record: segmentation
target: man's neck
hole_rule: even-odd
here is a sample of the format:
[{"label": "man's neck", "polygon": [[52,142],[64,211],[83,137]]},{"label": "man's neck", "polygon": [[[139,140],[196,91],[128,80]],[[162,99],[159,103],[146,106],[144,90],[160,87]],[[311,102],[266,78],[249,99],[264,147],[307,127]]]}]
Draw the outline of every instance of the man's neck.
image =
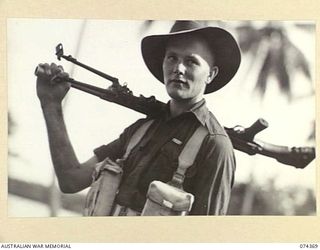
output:
[{"label": "man's neck", "polygon": [[193,108],[195,104],[202,100],[203,100],[203,98],[199,100],[189,101],[179,101],[172,99],[170,101],[170,113],[172,117],[175,117],[183,113],[188,111]]}]

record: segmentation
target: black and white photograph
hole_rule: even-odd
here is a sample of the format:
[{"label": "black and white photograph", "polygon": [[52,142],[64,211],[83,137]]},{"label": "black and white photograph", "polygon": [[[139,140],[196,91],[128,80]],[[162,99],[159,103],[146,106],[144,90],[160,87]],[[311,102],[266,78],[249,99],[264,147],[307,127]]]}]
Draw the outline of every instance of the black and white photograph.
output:
[{"label": "black and white photograph", "polygon": [[126,20],[84,19],[16,18],[7,18],[8,160],[8,184],[7,215],[11,218],[120,216],[316,216],[316,168],[315,159],[316,139],[315,72],[316,50],[316,22],[308,20],[269,21],[185,20]]}]

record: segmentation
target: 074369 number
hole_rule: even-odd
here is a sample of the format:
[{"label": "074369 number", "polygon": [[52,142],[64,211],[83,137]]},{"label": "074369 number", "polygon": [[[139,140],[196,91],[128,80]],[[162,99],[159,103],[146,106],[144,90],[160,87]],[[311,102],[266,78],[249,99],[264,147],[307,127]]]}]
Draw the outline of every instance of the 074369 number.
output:
[{"label": "074369 number", "polygon": [[305,249],[314,249],[318,248],[318,244],[314,244],[310,243],[309,244],[307,243],[302,243],[298,246],[300,246],[300,248]]}]

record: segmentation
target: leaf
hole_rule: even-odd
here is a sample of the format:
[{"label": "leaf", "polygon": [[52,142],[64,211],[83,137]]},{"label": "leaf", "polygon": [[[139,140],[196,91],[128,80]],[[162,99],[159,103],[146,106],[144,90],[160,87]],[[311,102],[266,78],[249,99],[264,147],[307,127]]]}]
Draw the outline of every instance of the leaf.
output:
[{"label": "leaf", "polygon": [[262,97],[265,95],[267,84],[267,80],[270,72],[271,66],[271,54],[269,50],[267,53],[267,55],[263,63],[263,65],[259,73],[255,88],[255,90],[259,92]]},{"label": "leaf", "polygon": [[287,50],[288,52],[293,54],[292,59],[293,63],[294,61],[294,66],[296,69],[300,69],[303,73],[308,79],[311,79],[311,75],[310,68],[309,64],[305,56],[300,49],[297,48],[292,42],[288,41],[289,43],[290,49]]},{"label": "leaf", "polygon": [[296,27],[302,30],[304,30],[308,32],[316,30],[315,29],[315,24],[313,23],[296,23],[295,26]]},{"label": "leaf", "polygon": [[284,94],[286,94],[290,101],[292,96],[291,89],[291,83],[286,64],[285,55],[286,57],[285,49],[285,45],[284,47],[282,43],[282,48],[278,51],[276,61],[275,59],[274,70],[275,74],[278,81],[279,87],[282,93]]},{"label": "leaf", "polygon": [[143,22],[141,27],[139,33],[142,34],[148,31],[154,23],[156,21],[152,20],[147,20]]},{"label": "leaf", "polygon": [[236,29],[238,33],[238,40],[239,46],[242,52],[247,53],[255,53],[262,38],[259,30],[255,29],[249,22],[245,24],[236,28]]},{"label": "leaf", "polygon": [[315,135],[316,133],[315,128],[316,130],[316,124],[314,119],[312,123],[312,128],[311,132],[308,137],[308,141],[315,141],[316,137]]},{"label": "leaf", "polygon": [[12,116],[10,112],[8,112],[8,134],[11,135],[13,131],[13,130],[16,126],[16,124],[12,118]]}]

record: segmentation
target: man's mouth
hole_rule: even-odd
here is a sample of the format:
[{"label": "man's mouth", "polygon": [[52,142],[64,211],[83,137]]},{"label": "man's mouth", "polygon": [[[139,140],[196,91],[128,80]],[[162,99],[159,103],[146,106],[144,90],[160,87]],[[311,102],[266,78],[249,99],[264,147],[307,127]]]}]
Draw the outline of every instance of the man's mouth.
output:
[{"label": "man's mouth", "polygon": [[169,83],[175,85],[173,86],[182,87],[186,87],[188,86],[187,81],[179,79],[173,79],[169,81]]}]

